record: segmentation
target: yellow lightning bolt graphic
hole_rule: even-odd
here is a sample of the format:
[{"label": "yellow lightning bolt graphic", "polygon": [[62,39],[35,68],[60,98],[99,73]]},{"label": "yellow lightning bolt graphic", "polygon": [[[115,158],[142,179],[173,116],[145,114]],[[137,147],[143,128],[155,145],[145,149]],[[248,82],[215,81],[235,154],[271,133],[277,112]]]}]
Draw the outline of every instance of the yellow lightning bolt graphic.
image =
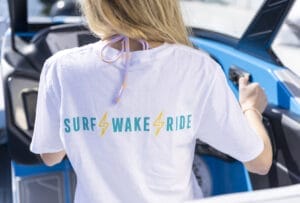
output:
[{"label": "yellow lightning bolt graphic", "polygon": [[109,123],[107,121],[108,113],[106,112],[101,119],[98,124],[98,125],[101,129],[101,133],[100,134],[101,136],[105,136],[103,135],[105,134],[108,127],[109,127]]},{"label": "yellow lightning bolt graphic", "polygon": [[160,112],[160,113],[156,119],[155,120],[153,124],[154,127],[156,127],[155,134],[156,137],[159,133],[162,127],[163,127],[165,123],[162,119],[163,115],[163,112]]}]

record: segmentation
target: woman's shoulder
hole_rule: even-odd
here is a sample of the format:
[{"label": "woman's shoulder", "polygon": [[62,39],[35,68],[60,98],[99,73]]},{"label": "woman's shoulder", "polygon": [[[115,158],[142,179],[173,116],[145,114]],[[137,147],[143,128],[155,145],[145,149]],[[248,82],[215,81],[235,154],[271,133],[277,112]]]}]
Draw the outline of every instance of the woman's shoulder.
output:
[{"label": "woman's shoulder", "polygon": [[46,63],[53,64],[55,64],[63,66],[72,66],[75,64],[79,65],[80,64],[86,60],[83,59],[91,57],[95,54],[95,47],[98,42],[94,42],[96,43],[91,43],[80,47],[76,47],[62,50],[57,52],[50,57],[46,60]]},{"label": "woman's shoulder", "polygon": [[210,54],[200,48],[192,47],[180,44],[173,44],[176,55],[178,59],[178,62],[185,65],[185,67],[189,67],[198,72],[209,72],[210,74],[217,70],[221,68],[220,66]]},{"label": "woman's shoulder", "polygon": [[185,45],[183,44],[173,44],[173,46],[175,46],[178,51],[184,52],[188,54],[190,56],[195,55],[193,56],[201,57],[205,57],[203,58],[209,57],[209,54],[205,51],[199,48],[194,47]]}]

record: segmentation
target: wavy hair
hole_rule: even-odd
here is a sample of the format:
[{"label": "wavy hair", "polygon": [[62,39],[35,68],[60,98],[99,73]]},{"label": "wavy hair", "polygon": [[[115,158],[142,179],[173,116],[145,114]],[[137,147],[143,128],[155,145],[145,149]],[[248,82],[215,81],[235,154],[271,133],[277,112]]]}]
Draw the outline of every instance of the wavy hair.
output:
[{"label": "wavy hair", "polygon": [[188,38],[189,30],[185,27],[180,9],[180,6],[178,0],[81,0],[81,7],[90,29],[98,36],[104,38],[109,37],[115,34],[121,34],[133,39],[142,39],[148,41],[152,41],[185,44],[183,45],[192,46]]}]

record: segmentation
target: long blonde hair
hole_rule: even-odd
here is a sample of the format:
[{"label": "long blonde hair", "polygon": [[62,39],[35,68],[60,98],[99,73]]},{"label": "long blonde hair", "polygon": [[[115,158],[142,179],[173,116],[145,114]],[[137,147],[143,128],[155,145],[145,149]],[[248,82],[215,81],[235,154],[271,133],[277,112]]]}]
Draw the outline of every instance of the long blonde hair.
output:
[{"label": "long blonde hair", "polygon": [[92,32],[99,36],[103,36],[108,37],[115,34],[121,34],[133,39],[143,39],[147,41],[165,42],[172,43],[178,43],[190,46],[192,45],[188,39],[188,31],[184,24],[180,9],[178,0],[81,0],[81,5],[83,13]]}]

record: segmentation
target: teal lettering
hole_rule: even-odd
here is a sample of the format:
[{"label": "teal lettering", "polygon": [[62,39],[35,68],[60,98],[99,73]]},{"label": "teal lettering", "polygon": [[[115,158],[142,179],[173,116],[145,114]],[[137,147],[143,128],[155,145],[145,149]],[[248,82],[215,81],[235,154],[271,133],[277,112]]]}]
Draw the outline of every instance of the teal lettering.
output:
[{"label": "teal lettering", "polygon": [[184,116],[180,116],[179,129],[184,129],[185,125],[185,117]]},{"label": "teal lettering", "polygon": [[81,118],[78,117],[73,117],[73,127],[74,131],[79,131],[80,129],[80,123],[79,119]]},{"label": "teal lettering", "polygon": [[96,118],[95,117],[91,117],[90,120],[91,126],[91,130],[94,131],[94,127],[96,126],[96,122],[95,124]]},{"label": "teal lettering", "polygon": [[150,131],[149,127],[149,123],[150,117],[144,117],[144,131]]},{"label": "teal lettering", "polygon": [[131,126],[130,118],[128,117],[126,118],[125,127],[125,132],[129,132],[127,131],[131,132],[132,131]]},{"label": "teal lettering", "polygon": [[134,130],[137,131],[141,131],[140,123],[141,117],[135,117],[134,120]]},{"label": "teal lettering", "polygon": [[83,126],[83,130],[89,130],[88,123],[88,118],[86,117],[82,117]]},{"label": "teal lettering", "polygon": [[112,120],[113,132],[122,132],[123,120],[123,118],[113,118]]},{"label": "teal lettering", "polygon": [[72,130],[71,129],[69,125],[70,123],[70,119],[66,118],[64,119],[65,131],[67,133],[68,133]]},{"label": "teal lettering", "polygon": [[172,124],[173,126],[173,118],[171,117],[167,117],[167,131],[173,131]]},{"label": "teal lettering", "polygon": [[187,128],[191,128],[191,119],[192,115],[190,113],[187,118]]}]

